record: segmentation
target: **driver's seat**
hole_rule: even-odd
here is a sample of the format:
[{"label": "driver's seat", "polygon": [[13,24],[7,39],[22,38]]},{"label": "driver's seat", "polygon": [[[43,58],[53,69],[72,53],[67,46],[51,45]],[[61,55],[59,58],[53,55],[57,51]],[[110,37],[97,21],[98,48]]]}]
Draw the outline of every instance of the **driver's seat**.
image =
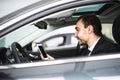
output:
[{"label": "driver's seat", "polygon": [[7,58],[7,48],[3,47],[0,47],[0,62],[1,66],[3,64],[8,64],[9,62]]},{"label": "driver's seat", "polygon": [[117,48],[120,53],[120,15],[116,17],[113,23],[112,31],[113,35],[114,38],[117,43]]}]

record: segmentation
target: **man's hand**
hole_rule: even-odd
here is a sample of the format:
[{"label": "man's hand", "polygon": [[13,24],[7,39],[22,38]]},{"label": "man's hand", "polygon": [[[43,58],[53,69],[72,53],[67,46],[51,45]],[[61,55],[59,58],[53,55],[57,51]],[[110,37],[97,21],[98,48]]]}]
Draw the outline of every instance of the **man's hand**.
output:
[{"label": "man's hand", "polygon": [[48,54],[47,53],[47,58],[44,58],[42,54],[40,56],[43,61],[48,61],[55,60],[53,57]]}]

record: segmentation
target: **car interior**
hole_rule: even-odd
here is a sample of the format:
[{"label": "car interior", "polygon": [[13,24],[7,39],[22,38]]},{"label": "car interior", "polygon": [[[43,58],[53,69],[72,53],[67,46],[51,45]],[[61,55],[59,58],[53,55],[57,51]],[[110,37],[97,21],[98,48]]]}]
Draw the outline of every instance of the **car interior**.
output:
[{"label": "car interior", "polygon": [[119,35],[120,31],[120,15],[116,17],[113,23],[112,31],[114,39],[115,39],[117,43],[117,47],[120,52],[120,39]]},{"label": "car interior", "polygon": [[[120,40],[118,35],[119,35],[119,25],[120,18],[114,19],[118,16],[120,11],[120,7],[119,3],[98,3],[100,4],[95,4],[87,5],[82,7],[76,6],[78,7],[71,8],[67,10],[64,10],[53,15],[43,20],[37,21],[34,25],[40,29],[47,29],[48,25],[52,26],[57,29],[58,28],[67,26],[71,25],[75,25],[76,21],[78,17],[79,16],[83,14],[93,14],[97,15],[103,24],[106,23],[113,23],[113,27],[112,28],[113,32],[113,36],[116,42],[117,42],[117,46],[119,49],[120,42],[119,42]],[[19,63],[35,61],[41,58],[38,56],[40,55],[39,52],[33,52],[32,49],[32,45],[31,47],[32,41],[27,44],[23,46],[21,46],[18,42],[14,42],[11,44],[11,48],[9,47],[6,49],[5,47],[1,47],[0,52],[1,52],[0,55],[2,55],[1,58],[1,64],[15,63]],[[76,56],[77,44],[76,47],[67,49],[68,48],[64,49],[62,48],[58,50],[46,50],[47,53],[54,57],[60,58],[64,58],[68,57],[68,58],[72,56]],[[14,57],[16,59],[11,59]],[[69,53],[70,54],[65,54],[65,53]],[[32,56],[28,55],[31,54],[32,54]],[[6,60],[6,56],[7,54],[7,58]],[[57,56],[58,54],[59,56],[59,57]],[[80,48],[79,46],[78,48]],[[4,61],[3,59],[4,57]],[[115,22],[114,20],[115,19]],[[62,49],[64,50],[61,50]]]}]

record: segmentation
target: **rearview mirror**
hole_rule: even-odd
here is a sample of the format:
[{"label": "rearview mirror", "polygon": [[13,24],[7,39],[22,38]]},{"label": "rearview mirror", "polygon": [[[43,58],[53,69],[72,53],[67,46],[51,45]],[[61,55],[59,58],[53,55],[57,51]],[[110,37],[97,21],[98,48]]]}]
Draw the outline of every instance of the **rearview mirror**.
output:
[{"label": "rearview mirror", "polygon": [[34,24],[34,25],[40,29],[47,29],[47,23],[44,21],[40,21]]}]

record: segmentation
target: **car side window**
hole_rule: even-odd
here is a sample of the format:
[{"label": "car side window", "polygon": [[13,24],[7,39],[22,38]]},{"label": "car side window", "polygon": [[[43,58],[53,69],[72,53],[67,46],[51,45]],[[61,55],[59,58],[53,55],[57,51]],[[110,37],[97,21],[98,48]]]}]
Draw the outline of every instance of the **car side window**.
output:
[{"label": "car side window", "polygon": [[102,32],[104,36],[105,36],[114,42],[115,42],[115,41],[112,34],[112,24],[108,23],[110,24],[102,24]]},{"label": "car side window", "polygon": [[73,34],[72,36],[71,34],[71,42],[69,43],[74,44],[76,45],[78,42],[78,41]]},{"label": "car side window", "polygon": [[48,40],[43,43],[44,47],[56,47],[64,45],[65,41],[64,38],[65,40],[64,36],[60,36],[58,37],[54,37]]}]

